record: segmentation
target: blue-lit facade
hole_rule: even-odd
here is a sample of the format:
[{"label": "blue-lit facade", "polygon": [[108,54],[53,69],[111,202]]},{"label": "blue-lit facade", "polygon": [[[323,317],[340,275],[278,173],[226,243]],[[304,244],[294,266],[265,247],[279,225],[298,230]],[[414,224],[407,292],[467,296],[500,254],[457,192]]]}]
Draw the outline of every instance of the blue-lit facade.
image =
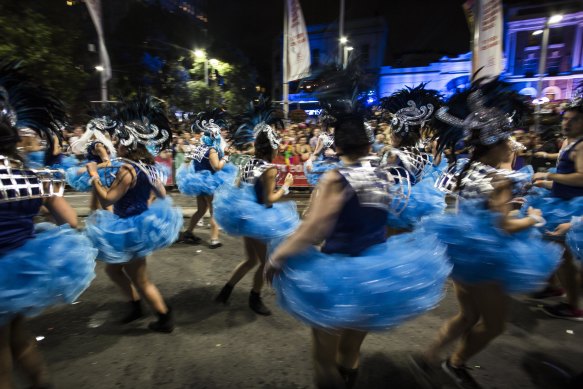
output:
[{"label": "blue-lit facade", "polygon": [[[537,77],[541,47],[541,35],[532,35],[533,32],[543,28],[546,18],[552,14],[559,13],[563,14],[563,19],[551,27],[547,59],[547,75],[544,79],[542,94],[552,100],[568,99],[572,97],[575,87],[583,81],[583,1],[563,1],[559,0],[545,5],[524,5],[505,8],[504,71],[502,75],[507,81],[515,84],[515,89],[523,94],[536,97]],[[365,25],[372,20],[364,20],[355,22],[359,29],[353,30],[349,22],[345,33],[354,42],[353,46],[368,55],[368,70],[378,74],[378,83],[373,97],[378,98],[389,95],[407,85],[412,86],[421,83],[428,83],[428,87],[440,91],[447,96],[469,84],[471,75],[471,54],[467,53],[452,57],[444,57],[426,66],[412,67],[402,67],[382,66],[389,40],[388,30],[383,20],[376,20],[377,25]],[[337,53],[337,30],[322,30],[322,26],[308,26],[314,67],[335,61]],[[315,100],[306,88],[297,89],[297,85],[293,84],[290,90],[290,101],[294,102]],[[275,68],[276,85],[273,96],[281,97],[281,57],[278,57],[280,67]]]}]

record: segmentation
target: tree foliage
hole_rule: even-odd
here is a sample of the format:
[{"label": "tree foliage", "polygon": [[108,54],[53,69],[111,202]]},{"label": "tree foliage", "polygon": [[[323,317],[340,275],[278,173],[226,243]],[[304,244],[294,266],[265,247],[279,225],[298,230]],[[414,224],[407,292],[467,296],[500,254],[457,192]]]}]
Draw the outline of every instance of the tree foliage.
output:
[{"label": "tree foliage", "polygon": [[14,2],[8,2],[0,4],[0,59],[15,60],[23,61],[34,76],[56,91],[65,102],[72,104],[76,101],[88,77],[86,73],[75,64],[74,57],[76,33],[72,31],[67,31],[50,21],[42,15],[27,7],[21,6],[15,6]]}]

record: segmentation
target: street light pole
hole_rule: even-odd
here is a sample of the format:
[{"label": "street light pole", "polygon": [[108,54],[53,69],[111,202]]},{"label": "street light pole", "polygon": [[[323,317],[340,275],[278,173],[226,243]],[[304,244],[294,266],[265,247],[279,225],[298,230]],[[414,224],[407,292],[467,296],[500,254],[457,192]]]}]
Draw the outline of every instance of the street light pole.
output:
[{"label": "street light pole", "polygon": [[550,33],[550,27],[547,19],[544,27],[541,45],[541,52],[539,62],[538,76],[537,91],[537,97],[539,101],[542,96],[543,79],[546,69],[546,63],[549,37]]},{"label": "street light pole", "polygon": [[541,44],[541,50],[539,62],[537,90],[537,102],[535,112],[535,122],[536,128],[540,133],[540,117],[542,106],[543,83],[546,70],[547,55],[549,40],[550,30],[550,26],[561,21],[563,17],[560,15],[554,15],[545,19],[545,22]]},{"label": "street light pole", "polygon": [[209,82],[208,67],[209,61],[205,56],[204,61],[204,77],[205,83],[208,87],[209,86]]},{"label": "street light pole", "polygon": [[343,42],[344,35],[345,1],[346,0],[340,0],[340,5],[339,24],[338,47],[338,64],[342,63],[343,57],[343,51],[342,49],[345,42]]},{"label": "street light pole", "polygon": [[350,50],[351,52],[353,49],[353,47],[347,46],[345,45],[343,48],[343,59],[342,66],[344,70],[347,67]]}]

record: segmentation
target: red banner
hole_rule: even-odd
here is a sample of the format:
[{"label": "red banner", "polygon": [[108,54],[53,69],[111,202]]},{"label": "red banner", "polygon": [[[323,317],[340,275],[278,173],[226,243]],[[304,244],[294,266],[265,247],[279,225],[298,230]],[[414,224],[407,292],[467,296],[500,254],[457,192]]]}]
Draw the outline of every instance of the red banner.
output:
[{"label": "red banner", "polygon": [[173,161],[171,153],[170,155],[163,158],[163,157],[159,155],[155,157],[155,160],[157,164],[161,165],[162,168],[164,168],[167,178],[165,185],[172,185],[174,184],[173,175]]},{"label": "red banner", "polygon": [[279,172],[278,178],[277,185],[283,185],[287,173],[291,173],[294,177],[294,182],[292,187],[310,187],[304,174],[304,169],[303,163],[299,161],[299,158],[292,158],[289,165],[286,162],[284,156],[278,156],[273,160],[273,164],[276,164]]}]

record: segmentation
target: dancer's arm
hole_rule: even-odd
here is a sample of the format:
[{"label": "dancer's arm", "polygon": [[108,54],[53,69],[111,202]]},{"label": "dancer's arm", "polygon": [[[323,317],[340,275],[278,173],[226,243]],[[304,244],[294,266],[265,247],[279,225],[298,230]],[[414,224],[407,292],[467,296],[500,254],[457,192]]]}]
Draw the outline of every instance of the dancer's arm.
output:
[{"label": "dancer's arm", "polygon": [[225,165],[227,162],[225,158],[219,159],[219,155],[217,151],[216,150],[211,148],[209,154],[209,159],[211,166],[212,167],[214,171],[218,171],[222,169]]},{"label": "dancer's arm", "polygon": [[106,164],[110,162],[110,157],[106,148],[102,143],[97,143],[94,148],[94,152],[93,153],[100,157],[101,161],[102,159],[102,163]]},{"label": "dancer's arm", "polygon": [[92,184],[95,189],[95,193],[103,208],[107,207],[114,204],[123,197],[130,187],[136,175],[135,171],[132,166],[126,165],[122,166],[119,170],[114,181],[109,189],[101,183],[97,170],[97,165],[93,162],[87,164],[87,168],[88,172],[92,178]]},{"label": "dancer's arm", "polygon": [[78,221],[76,212],[66,200],[65,198],[61,197],[48,197],[44,202],[45,206],[53,217],[58,225],[69,224],[72,228],[76,228]]},{"label": "dancer's arm", "polygon": [[506,232],[511,234],[517,232],[533,227],[542,220],[542,213],[540,210],[529,207],[527,212],[528,216],[523,218],[516,218],[511,216],[512,206],[511,208],[512,193],[512,189],[510,181],[506,179],[493,180],[494,189],[495,188],[489,199],[488,204],[490,210],[499,212],[502,216],[500,222],[500,227]]},{"label": "dancer's arm", "polygon": [[342,207],[346,200],[346,188],[342,184],[341,177],[336,171],[330,171],[324,175],[319,185],[319,195],[315,197],[313,204],[310,204],[311,211],[304,220],[296,231],[285,240],[277,249],[270,259],[268,265],[266,265],[266,278],[270,281],[275,273],[289,257],[305,250],[311,245],[319,244],[330,232],[334,226]]},{"label": "dancer's arm", "polygon": [[575,155],[573,161],[575,164],[575,172],[567,174],[549,173],[544,173],[544,179],[559,183],[560,184],[567,185],[575,187],[583,187],[583,142],[576,146],[574,151]]},{"label": "dancer's arm", "polygon": [[268,205],[281,201],[286,194],[289,188],[293,183],[294,179],[292,174],[288,173],[285,179],[284,186],[277,190],[275,190],[276,185],[277,169],[274,167],[269,169],[265,172],[261,178],[263,181],[264,191],[264,195],[265,203]]}]

